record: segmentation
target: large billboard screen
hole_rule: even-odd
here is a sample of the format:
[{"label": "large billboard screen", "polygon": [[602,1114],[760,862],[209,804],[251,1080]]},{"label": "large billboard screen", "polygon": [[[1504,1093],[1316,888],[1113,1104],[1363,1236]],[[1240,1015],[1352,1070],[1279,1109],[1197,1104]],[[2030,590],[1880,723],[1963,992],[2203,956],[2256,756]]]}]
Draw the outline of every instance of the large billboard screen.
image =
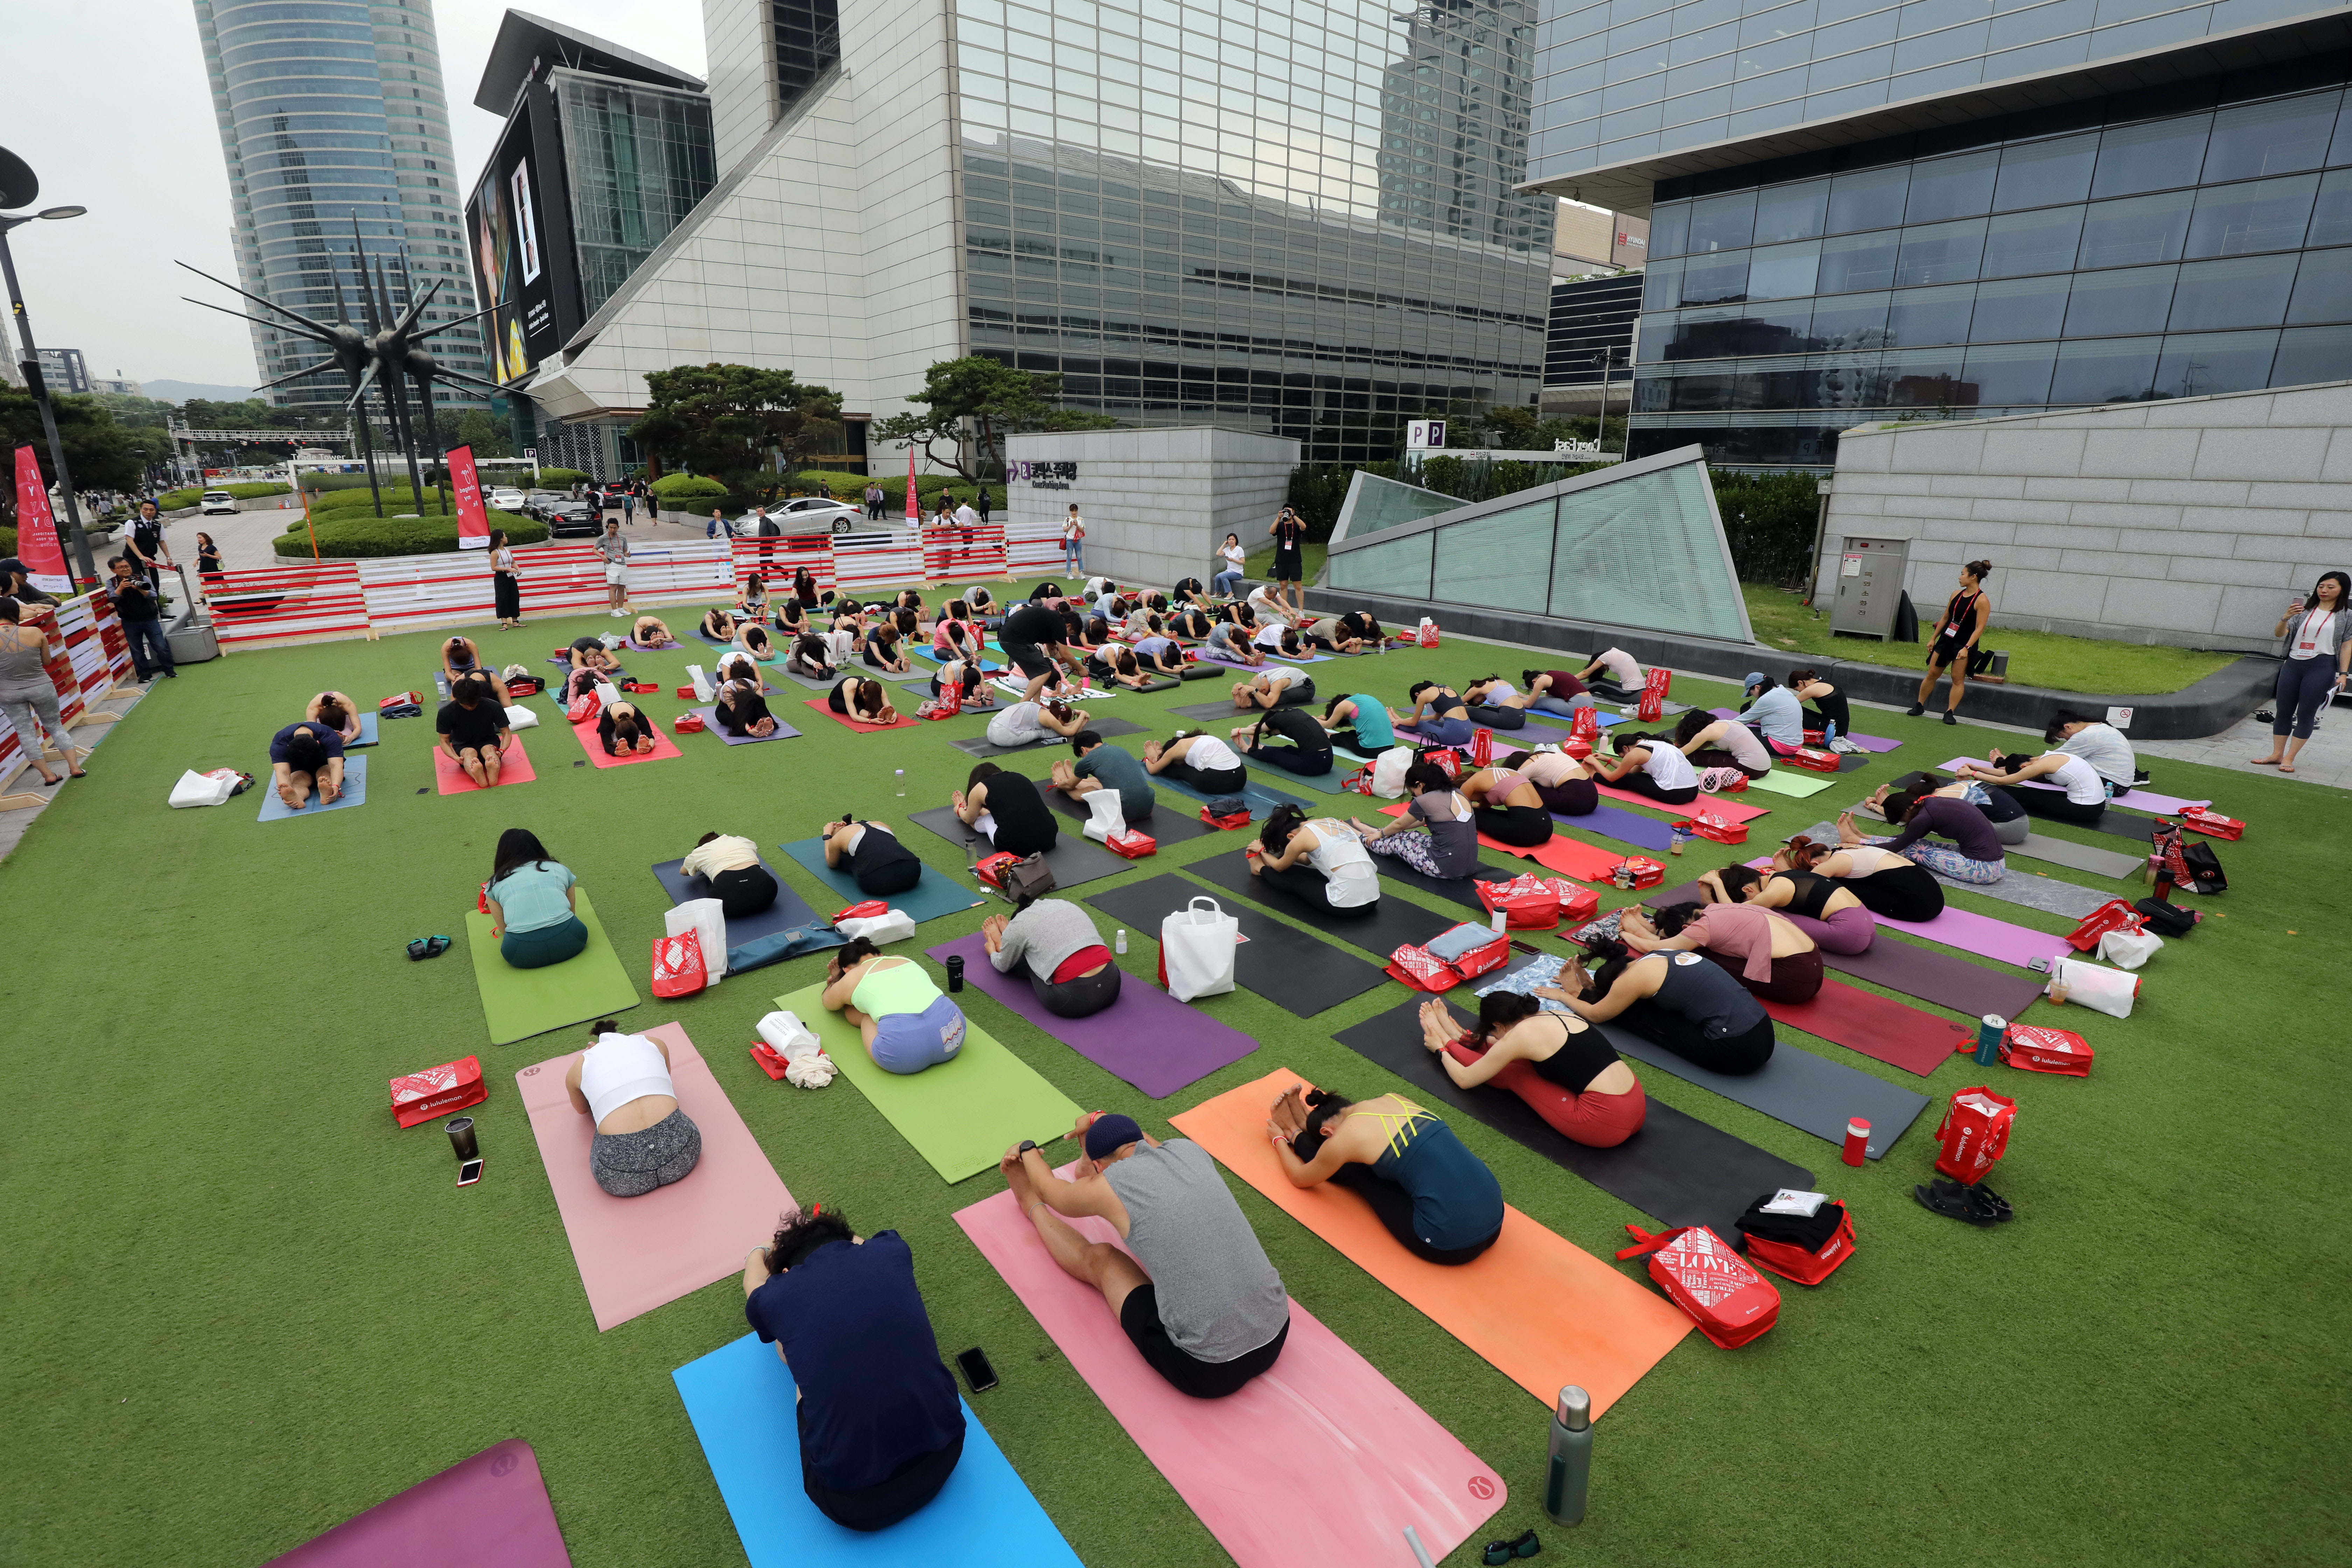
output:
[{"label": "large billboard screen", "polygon": [[542,361],[561,348],[572,312],[559,310],[554,269],[548,265],[549,237],[545,228],[545,174],[534,152],[528,116],[519,112],[509,123],[467,208],[467,231],[489,329],[493,377],[503,384],[527,378]]}]

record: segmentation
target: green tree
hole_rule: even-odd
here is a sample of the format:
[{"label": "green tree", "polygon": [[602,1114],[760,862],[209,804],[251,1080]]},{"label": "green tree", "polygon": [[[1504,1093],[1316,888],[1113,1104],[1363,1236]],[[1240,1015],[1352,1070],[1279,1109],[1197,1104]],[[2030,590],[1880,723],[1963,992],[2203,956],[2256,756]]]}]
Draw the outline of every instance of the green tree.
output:
[{"label": "green tree", "polygon": [[510,422],[479,408],[467,408],[458,414],[454,422],[454,432],[444,430],[449,446],[470,446],[476,458],[508,458],[515,455]]},{"label": "green tree", "polygon": [[984,354],[933,363],[928,369],[923,388],[908,395],[907,401],[920,407],[878,422],[870,434],[882,441],[908,443],[920,448],[928,465],[947,467],[969,481],[1003,475],[1003,440],[1007,435],[1030,431],[1066,431],[1116,427],[1119,421],[1110,416],[1057,406],[1062,394],[1060,373],[1026,373]]},{"label": "green tree", "polygon": [[[80,489],[134,489],[143,482],[145,459],[131,437],[91,395],[65,395],[53,398],[55,416],[75,485]],[[44,479],[53,486],[57,479],[37,402],[25,388],[0,384],[0,434],[10,451],[29,444],[37,453]],[[6,505],[13,523],[13,482]]]},{"label": "green tree", "polygon": [[835,449],[843,437],[841,395],[823,386],[797,382],[792,372],[711,363],[648,373],[649,409],[630,429],[631,437],[668,470],[685,470],[718,478],[740,495],[756,488],[750,483],[775,453],[779,468],[787,476],[808,453]]}]

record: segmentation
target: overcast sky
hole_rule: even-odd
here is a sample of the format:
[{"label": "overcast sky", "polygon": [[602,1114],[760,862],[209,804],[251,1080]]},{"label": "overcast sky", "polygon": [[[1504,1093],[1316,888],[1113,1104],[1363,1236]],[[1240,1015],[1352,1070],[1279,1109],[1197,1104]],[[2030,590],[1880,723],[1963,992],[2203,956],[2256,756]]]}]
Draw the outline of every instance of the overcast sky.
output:
[{"label": "overcast sky", "polygon": [[[9,91],[0,101],[0,143],[28,162],[41,179],[40,205],[81,205],[91,210],[80,219],[26,226],[9,237],[38,343],[83,350],[93,374],[250,385],[257,377],[245,323],[182,301],[184,293],[226,303],[234,298],[178,269],[175,260],[234,280],[226,171],[192,8],[186,0],[20,0],[8,7]],[[436,11],[459,166],[469,189],[500,124],[470,101],[506,6],[492,0],[437,0]],[[536,0],[523,7],[700,75],[704,55],[699,5],[625,0]]]}]

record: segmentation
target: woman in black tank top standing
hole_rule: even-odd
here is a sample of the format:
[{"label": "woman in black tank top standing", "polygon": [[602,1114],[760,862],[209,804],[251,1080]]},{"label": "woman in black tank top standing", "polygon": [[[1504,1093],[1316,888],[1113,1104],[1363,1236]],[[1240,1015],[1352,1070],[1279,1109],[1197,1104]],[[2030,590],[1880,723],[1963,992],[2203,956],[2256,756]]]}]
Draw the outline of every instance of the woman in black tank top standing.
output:
[{"label": "woman in black tank top standing", "polygon": [[1956,710],[1961,700],[1978,643],[1989,627],[1990,603],[1981,585],[1992,568],[1990,561],[1979,560],[1964,565],[1959,575],[1959,591],[1951,595],[1927,655],[1927,671],[1907,716],[1921,716],[1939,677],[1948,668],[1951,679],[1950,693],[1944,722],[1957,726]]}]

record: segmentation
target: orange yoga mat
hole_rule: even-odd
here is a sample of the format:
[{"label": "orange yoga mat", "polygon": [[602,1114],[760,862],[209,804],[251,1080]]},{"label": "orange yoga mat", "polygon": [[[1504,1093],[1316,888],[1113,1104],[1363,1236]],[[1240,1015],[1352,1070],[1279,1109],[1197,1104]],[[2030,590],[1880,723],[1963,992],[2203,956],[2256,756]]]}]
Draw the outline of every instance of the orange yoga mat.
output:
[{"label": "orange yoga mat", "polygon": [[1265,1131],[1269,1107],[1279,1094],[1302,1080],[1295,1072],[1277,1070],[1171,1118],[1174,1126],[1329,1245],[1549,1406],[1566,1384],[1586,1388],[1597,1417],[1664,1357],[1693,1326],[1690,1320],[1660,1296],[1507,1205],[1502,1236],[1486,1253],[1465,1266],[1423,1262],[1400,1245],[1357,1194],[1330,1185],[1298,1189],[1283,1173]]},{"label": "orange yoga mat", "polygon": [[[510,734],[502,752],[499,786],[535,781],[536,776],[520,734]],[[436,743],[433,753],[438,794],[445,795],[482,790],[485,786],[477,784]]]},{"label": "orange yoga mat", "polygon": [[[1606,883],[1612,869],[1627,858],[1627,850],[1608,851],[1565,836],[1556,829],[1551,838],[1543,846],[1532,847],[1507,845],[1480,832],[1478,843],[1517,857],[1530,858],[1548,868],[1579,880]],[[1380,814],[1390,817],[1401,815],[1407,809],[1403,804],[1382,807]]]}]

